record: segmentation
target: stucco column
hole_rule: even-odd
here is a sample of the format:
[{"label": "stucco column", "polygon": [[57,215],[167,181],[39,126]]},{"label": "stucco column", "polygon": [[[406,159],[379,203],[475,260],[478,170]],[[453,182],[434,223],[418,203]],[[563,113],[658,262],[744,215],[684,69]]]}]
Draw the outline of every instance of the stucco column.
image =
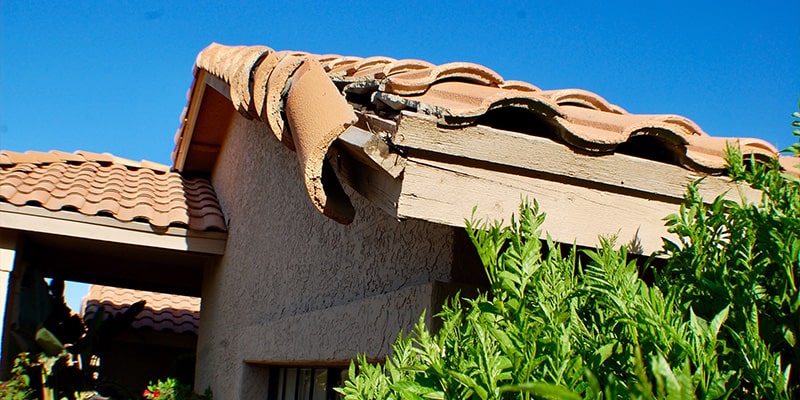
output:
[{"label": "stucco column", "polygon": [[4,326],[5,318],[8,314],[6,309],[10,279],[14,264],[16,249],[17,236],[15,231],[0,230],[0,306],[3,311],[3,318],[0,318],[0,352],[3,348]]}]

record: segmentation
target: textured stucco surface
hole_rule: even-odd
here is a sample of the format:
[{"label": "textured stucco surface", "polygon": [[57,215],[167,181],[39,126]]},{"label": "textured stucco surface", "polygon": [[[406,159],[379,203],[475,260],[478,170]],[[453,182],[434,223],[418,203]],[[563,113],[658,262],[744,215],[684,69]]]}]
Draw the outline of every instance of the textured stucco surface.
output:
[{"label": "textured stucco surface", "polygon": [[349,192],[357,213],[354,222],[347,226],[341,225],[320,214],[308,199],[295,155],[280,144],[263,124],[237,116],[218,160],[212,180],[229,224],[228,242],[225,255],[218,266],[207,271],[204,281],[201,328],[198,349],[197,388],[211,386],[217,399],[236,398],[249,391],[242,387],[244,360],[278,363],[305,360],[331,360],[351,357],[360,351],[368,351],[376,357],[387,351],[399,328],[409,330],[422,309],[431,306],[431,282],[449,280],[453,250],[453,232],[451,228],[419,221],[396,221],[356,194]]}]

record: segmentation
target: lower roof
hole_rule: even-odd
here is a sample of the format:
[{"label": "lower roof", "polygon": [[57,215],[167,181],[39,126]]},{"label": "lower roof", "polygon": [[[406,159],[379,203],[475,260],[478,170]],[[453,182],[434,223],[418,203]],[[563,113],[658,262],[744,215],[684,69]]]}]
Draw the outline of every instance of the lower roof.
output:
[{"label": "lower roof", "polygon": [[[223,213],[213,188],[207,179],[186,177],[164,165],[145,161],[137,162],[109,155],[80,151],[69,153],[57,151],[20,153],[0,150],[0,211],[6,214],[0,227],[76,236],[143,244],[161,247],[188,249],[187,238],[210,238],[221,242],[217,250],[199,250],[219,253],[223,250],[226,227]],[[116,235],[122,231],[131,232],[123,237]]]},{"label": "lower roof", "polygon": [[123,312],[134,303],[142,300],[146,302],[144,309],[135,318],[132,324],[133,328],[168,332],[197,334],[199,328],[201,299],[196,297],[169,294],[97,285],[90,285],[88,295],[83,299],[82,314],[85,320],[90,319],[102,309],[106,317]]}]

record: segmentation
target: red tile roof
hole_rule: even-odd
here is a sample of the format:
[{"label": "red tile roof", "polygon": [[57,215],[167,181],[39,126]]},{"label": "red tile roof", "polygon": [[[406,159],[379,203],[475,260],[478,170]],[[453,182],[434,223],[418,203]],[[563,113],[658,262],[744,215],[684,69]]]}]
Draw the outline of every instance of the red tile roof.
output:
[{"label": "red tile roof", "polygon": [[[728,144],[738,145],[744,154],[763,160],[779,157],[777,149],[761,139],[712,137],[690,120],[682,116],[661,114],[652,115],[632,114],[591,92],[577,89],[543,90],[525,82],[507,81],[489,68],[471,63],[451,63],[437,66],[420,60],[397,60],[385,57],[359,58],[286,51],[276,52],[267,47],[225,46],[213,43],[197,56],[196,66],[230,84],[230,98],[235,108],[246,117],[262,120],[287,147],[298,150],[298,158],[305,171],[307,189],[312,200],[322,212],[341,222],[349,222],[351,212],[331,210],[319,171],[325,152],[337,135],[354,122],[353,108],[391,118],[404,110],[433,115],[441,125],[455,127],[482,123],[498,111],[523,111],[546,126],[552,139],[562,142],[580,151],[600,154],[620,151],[625,147],[659,146],[657,150],[671,154],[670,161],[689,169],[718,174],[724,167],[724,151]],[[800,174],[794,167],[800,160],[783,158],[780,163],[793,174]],[[184,134],[183,125],[176,136],[176,155]],[[313,90],[304,88],[303,80],[314,83]],[[637,139],[644,136],[656,139],[644,142]]]},{"label": "red tile roof", "polygon": [[107,216],[123,222],[137,221],[149,223],[153,228],[182,227],[199,231],[225,231],[226,227],[221,209],[212,186],[207,179],[182,177],[179,173],[170,171],[168,166],[146,161],[138,162],[124,159],[108,154],[100,154],[80,151],[71,153],[57,151],[20,153],[0,150],[0,200],[18,206],[33,206],[59,212],[77,212],[90,216]]},{"label": "red tile roof", "polygon": [[89,292],[83,301],[83,313],[84,319],[90,319],[102,307],[107,316],[124,311],[131,305],[141,300],[145,300],[146,304],[144,310],[136,316],[132,326],[137,329],[147,329],[157,331],[169,331],[179,333],[197,333],[199,327],[201,298],[184,296],[97,285],[90,285]]}]

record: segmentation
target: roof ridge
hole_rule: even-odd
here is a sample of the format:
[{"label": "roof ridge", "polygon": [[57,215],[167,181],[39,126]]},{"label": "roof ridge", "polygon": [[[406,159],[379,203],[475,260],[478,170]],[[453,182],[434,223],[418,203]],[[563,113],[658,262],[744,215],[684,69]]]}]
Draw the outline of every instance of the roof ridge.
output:
[{"label": "roof ridge", "polygon": [[25,164],[43,165],[61,163],[71,163],[78,164],[94,162],[112,164],[125,166],[129,169],[140,169],[151,170],[157,173],[166,173],[171,171],[171,166],[147,160],[136,161],[116,156],[110,153],[100,153],[78,150],[72,153],[56,150],[51,150],[47,152],[35,151],[31,151],[19,152],[7,150],[0,150],[0,166],[4,167]]}]

